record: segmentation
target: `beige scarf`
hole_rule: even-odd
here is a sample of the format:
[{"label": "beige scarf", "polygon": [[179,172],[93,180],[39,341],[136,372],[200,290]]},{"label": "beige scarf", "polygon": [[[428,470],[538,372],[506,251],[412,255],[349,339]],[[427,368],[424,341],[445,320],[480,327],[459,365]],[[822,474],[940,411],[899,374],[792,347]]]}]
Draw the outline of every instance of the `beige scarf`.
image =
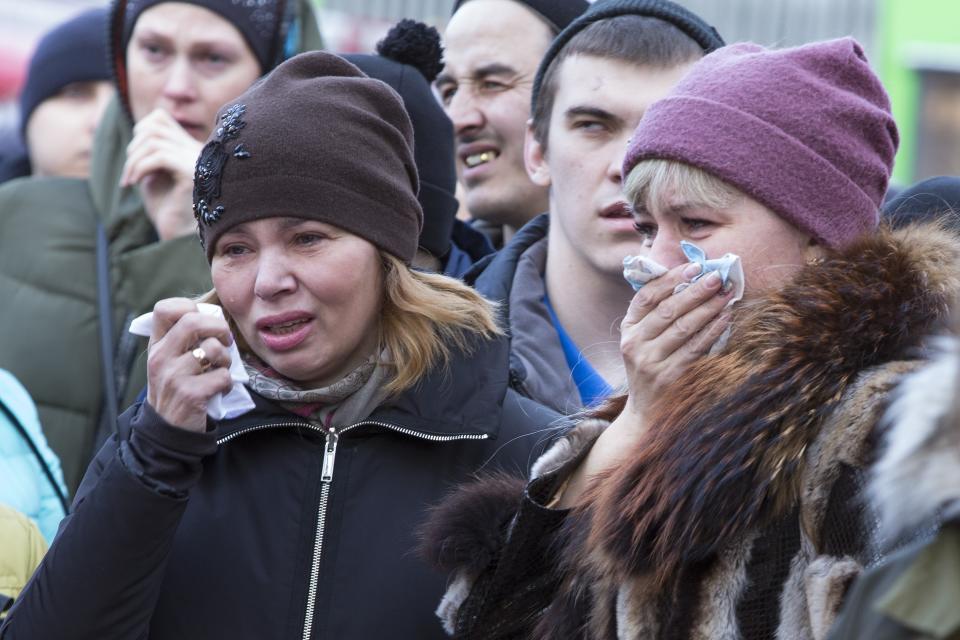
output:
[{"label": "beige scarf", "polygon": [[385,364],[388,360],[384,355],[372,356],[343,378],[325,387],[304,389],[295,382],[284,377],[252,354],[244,354],[244,365],[251,379],[247,384],[252,390],[262,396],[277,402],[286,409],[302,417],[325,427],[341,428],[365,420],[387,397],[385,387],[389,377],[390,367]]}]

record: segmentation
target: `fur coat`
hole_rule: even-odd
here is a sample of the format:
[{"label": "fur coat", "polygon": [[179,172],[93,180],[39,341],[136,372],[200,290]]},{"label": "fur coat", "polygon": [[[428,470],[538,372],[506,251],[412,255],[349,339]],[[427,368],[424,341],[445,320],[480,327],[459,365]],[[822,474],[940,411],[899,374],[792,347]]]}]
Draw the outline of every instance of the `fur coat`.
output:
[{"label": "fur coat", "polygon": [[960,613],[957,609],[960,587],[957,560],[960,555],[960,387],[960,336],[940,339],[937,356],[920,370],[907,376],[897,389],[883,424],[883,453],[871,472],[870,497],[880,517],[880,540],[884,548],[896,548],[889,558],[860,577],[848,596],[843,613],[831,632],[831,639],[864,638],[891,640],[960,637]]},{"label": "fur coat", "polygon": [[787,286],[739,309],[727,347],[690,368],[650,409],[652,429],[625,463],[597,478],[576,510],[550,509],[547,504],[605,426],[603,420],[585,419],[571,429],[534,465],[529,483],[505,477],[485,478],[460,489],[436,509],[424,529],[424,552],[454,577],[438,612],[449,632],[459,638],[578,638],[593,640],[665,638],[819,640],[825,637],[852,580],[879,556],[874,541],[878,521],[863,499],[865,471],[872,461],[876,425],[890,389],[923,360],[926,336],[941,328],[960,286],[960,239],[932,226],[879,232],[802,269]]}]

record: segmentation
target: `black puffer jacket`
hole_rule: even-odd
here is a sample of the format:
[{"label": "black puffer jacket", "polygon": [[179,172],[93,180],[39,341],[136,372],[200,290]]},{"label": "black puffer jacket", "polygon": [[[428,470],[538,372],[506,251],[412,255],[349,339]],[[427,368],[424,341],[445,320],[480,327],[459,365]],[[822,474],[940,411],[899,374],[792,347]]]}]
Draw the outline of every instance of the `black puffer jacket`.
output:
[{"label": "black puffer jacket", "polygon": [[78,493],[73,513],[66,519],[48,555],[0,630],[3,640],[94,638],[102,639],[245,638],[427,639],[445,637],[433,612],[445,587],[445,577],[422,565],[415,555],[415,528],[424,519],[424,509],[481,467],[525,470],[543,437],[535,432],[549,425],[557,416],[507,389],[506,340],[495,340],[427,377],[419,387],[378,408],[369,419],[341,430],[336,438],[258,396],[256,410],[201,435],[169,426],[146,404],[135,405],[120,418],[120,434],[107,443],[90,467]]}]

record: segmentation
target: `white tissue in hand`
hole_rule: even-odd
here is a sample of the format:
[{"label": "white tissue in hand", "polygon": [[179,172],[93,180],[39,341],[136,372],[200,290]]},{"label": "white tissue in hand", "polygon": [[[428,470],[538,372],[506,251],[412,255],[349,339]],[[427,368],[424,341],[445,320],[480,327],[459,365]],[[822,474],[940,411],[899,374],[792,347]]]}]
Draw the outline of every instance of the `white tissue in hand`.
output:
[{"label": "white tissue in hand", "polygon": [[639,291],[646,283],[664,274],[669,270],[655,261],[647,257],[646,256],[627,256],[623,261],[623,265],[624,269],[623,273],[624,277],[631,285],[635,291]]},{"label": "white tissue in hand", "polygon": [[[231,419],[246,413],[253,409],[255,405],[248,391],[244,385],[249,379],[236,344],[235,339],[229,348],[230,364],[229,370],[233,384],[230,390],[225,394],[217,394],[209,400],[207,407],[207,414],[214,420]],[[130,324],[129,332],[136,335],[148,337],[153,333],[153,312],[136,317]],[[205,314],[223,318],[223,310],[217,305],[202,303],[197,303],[198,311]]]},{"label": "white tissue in hand", "polygon": [[[701,264],[701,272],[691,280],[691,285],[712,272],[716,272],[720,274],[724,288],[732,287],[734,291],[733,298],[728,302],[728,306],[742,299],[745,286],[744,274],[740,257],[731,253],[726,253],[720,258],[708,259],[705,252],[700,248],[692,243],[681,241],[681,249],[690,262]],[[680,290],[690,285],[681,285],[676,289]]]},{"label": "white tissue in hand", "polygon": [[[728,306],[742,299],[745,287],[745,279],[740,257],[729,252],[720,258],[708,259],[705,252],[693,243],[681,241],[680,246],[689,261],[701,265],[701,272],[688,283],[682,283],[675,288],[674,293],[678,293],[705,276],[714,271],[719,273],[724,287],[733,287],[734,295],[728,303]],[[629,256],[623,259],[625,278],[637,291],[650,281],[666,273],[668,269],[651,259],[644,256]]]}]

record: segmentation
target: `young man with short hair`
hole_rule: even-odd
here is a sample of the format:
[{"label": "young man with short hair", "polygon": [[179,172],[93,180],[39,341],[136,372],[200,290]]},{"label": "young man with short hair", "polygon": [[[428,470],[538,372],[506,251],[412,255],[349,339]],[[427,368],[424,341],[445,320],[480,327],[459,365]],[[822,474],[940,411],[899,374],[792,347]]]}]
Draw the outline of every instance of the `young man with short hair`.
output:
[{"label": "young man with short hair", "polygon": [[530,222],[500,253],[476,269],[470,279],[479,291],[503,304],[511,335],[511,382],[520,392],[565,414],[601,401],[625,380],[619,345],[619,325],[633,293],[622,275],[622,258],[642,251],[642,242],[621,192],[621,165],[628,140],[647,107],[666,94],[694,62],[723,43],[717,32],[695,15],[666,0],[600,0],[555,39],[540,66],[533,89],[533,119],[528,129],[525,159],[531,181],[549,191],[549,213]]},{"label": "young man with short hair", "polygon": [[587,8],[587,0],[459,0],[444,35],[445,67],[435,82],[436,91],[454,125],[456,140],[456,167],[469,213],[491,236],[497,245],[530,220],[548,208],[547,189],[532,182],[525,171],[523,153],[526,124],[530,116],[530,95],[537,66],[555,36]]}]

